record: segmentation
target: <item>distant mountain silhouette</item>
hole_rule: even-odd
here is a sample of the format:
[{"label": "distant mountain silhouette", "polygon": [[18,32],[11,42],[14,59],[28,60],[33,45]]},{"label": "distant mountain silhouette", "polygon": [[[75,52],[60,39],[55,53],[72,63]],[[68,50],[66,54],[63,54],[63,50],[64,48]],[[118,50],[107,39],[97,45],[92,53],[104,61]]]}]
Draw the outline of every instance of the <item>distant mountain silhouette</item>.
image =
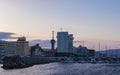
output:
[{"label": "distant mountain silhouette", "polygon": [[110,56],[119,56],[120,58],[120,49],[110,49],[108,50],[104,50],[99,52],[106,54]]},{"label": "distant mountain silhouette", "polygon": [[32,46],[36,44],[37,43],[43,48],[51,48],[51,45],[50,40],[33,40],[29,42],[29,45]]}]

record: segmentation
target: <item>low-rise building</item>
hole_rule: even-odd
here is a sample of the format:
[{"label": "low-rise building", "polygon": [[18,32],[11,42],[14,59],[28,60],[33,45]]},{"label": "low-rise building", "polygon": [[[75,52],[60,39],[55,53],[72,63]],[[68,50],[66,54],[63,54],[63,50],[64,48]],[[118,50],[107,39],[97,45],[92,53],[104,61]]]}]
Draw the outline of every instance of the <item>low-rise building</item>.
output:
[{"label": "low-rise building", "polygon": [[89,49],[88,52],[88,56],[91,57],[95,57],[95,50],[91,49]]},{"label": "low-rise building", "polygon": [[76,48],[76,53],[75,54],[82,56],[88,56],[88,51],[87,47],[79,46],[80,47]]}]

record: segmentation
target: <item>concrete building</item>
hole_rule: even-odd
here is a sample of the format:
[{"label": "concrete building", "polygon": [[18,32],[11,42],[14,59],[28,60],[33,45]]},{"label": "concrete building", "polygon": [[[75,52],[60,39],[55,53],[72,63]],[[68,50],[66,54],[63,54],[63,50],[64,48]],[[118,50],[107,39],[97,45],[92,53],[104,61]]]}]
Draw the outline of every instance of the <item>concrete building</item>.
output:
[{"label": "concrete building", "polygon": [[29,45],[28,40],[27,42],[25,37],[21,37],[20,39],[19,37],[17,41],[0,41],[0,56],[9,55],[28,55],[29,54],[28,47],[28,43]]},{"label": "concrete building", "polygon": [[75,49],[77,50],[75,54],[82,56],[88,56],[88,51],[87,47],[84,47],[80,45],[78,48]]},{"label": "concrete building", "polygon": [[12,55],[16,53],[16,42],[12,42],[2,41],[0,43],[0,56],[2,56],[12,54]]},{"label": "concrete building", "polygon": [[73,41],[74,39],[73,34],[69,34],[68,41],[68,47],[69,53],[74,53],[73,48]]},{"label": "concrete building", "polygon": [[46,56],[44,54],[44,50],[38,45],[40,44],[35,44],[37,45],[31,46],[30,52],[31,54],[29,55],[34,56]]},{"label": "concrete building", "polygon": [[19,38],[18,39],[16,43],[16,54],[19,55],[29,55],[30,54],[28,48],[29,50],[29,45],[28,40],[27,42],[25,37],[21,37]]},{"label": "concrete building", "polygon": [[58,32],[57,35],[57,52],[60,53],[65,53],[69,52],[68,49],[68,32]]},{"label": "concrete building", "polygon": [[58,32],[57,35],[57,53],[73,53],[73,35],[72,34],[68,34],[68,32]]},{"label": "concrete building", "polygon": [[91,57],[95,57],[95,50],[91,49],[89,49],[88,52],[88,56]]}]

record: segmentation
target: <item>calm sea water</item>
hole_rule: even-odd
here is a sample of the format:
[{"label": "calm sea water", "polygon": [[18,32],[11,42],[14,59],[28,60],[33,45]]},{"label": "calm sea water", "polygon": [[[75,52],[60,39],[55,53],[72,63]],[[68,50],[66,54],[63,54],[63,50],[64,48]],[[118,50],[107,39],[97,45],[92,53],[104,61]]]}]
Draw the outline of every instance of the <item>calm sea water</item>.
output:
[{"label": "calm sea water", "polygon": [[57,63],[50,63],[48,64],[34,65],[34,66],[27,68],[21,69],[5,70],[1,68],[0,69],[0,75],[120,75],[120,64],[83,64],[75,63],[71,64]]}]

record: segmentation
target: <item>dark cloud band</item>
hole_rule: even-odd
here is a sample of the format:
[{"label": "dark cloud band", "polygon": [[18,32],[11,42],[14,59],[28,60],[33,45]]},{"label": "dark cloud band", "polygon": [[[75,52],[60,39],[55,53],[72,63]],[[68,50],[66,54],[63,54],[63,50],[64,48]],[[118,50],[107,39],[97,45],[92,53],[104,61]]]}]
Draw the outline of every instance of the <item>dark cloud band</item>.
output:
[{"label": "dark cloud band", "polygon": [[18,37],[13,37],[11,36],[16,34],[15,33],[7,32],[0,32],[0,40],[5,39],[16,39]]}]

